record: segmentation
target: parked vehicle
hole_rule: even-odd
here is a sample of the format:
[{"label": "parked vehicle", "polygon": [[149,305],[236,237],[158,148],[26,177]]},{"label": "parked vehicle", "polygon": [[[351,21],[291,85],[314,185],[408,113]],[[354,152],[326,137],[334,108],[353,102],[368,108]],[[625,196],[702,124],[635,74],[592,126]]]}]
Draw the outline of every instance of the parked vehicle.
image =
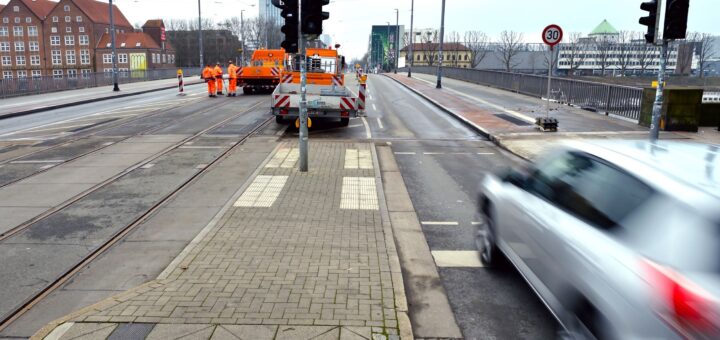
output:
[{"label": "parked vehicle", "polygon": [[676,338],[720,338],[720,146],[667,142],[617,141],[613,142],[575,142],[566,144],[523,171],[512,170],[498,176],[489,174],[481,184],[480,209],[486,223],[479,227],[477,241],[482,261],[488,265],[497,264],[501,253],[515,266],[573,338],[671,339]]},{"label": "parked vehicle", "polygon": [[250,65],[240,68],[238,75],[239,86],[241,86],[244,94],[271,93],[280,82],[280,76],[284,68],[286,52],[282,49],[273,50],[259,49],[254,51],[250,61]]}]

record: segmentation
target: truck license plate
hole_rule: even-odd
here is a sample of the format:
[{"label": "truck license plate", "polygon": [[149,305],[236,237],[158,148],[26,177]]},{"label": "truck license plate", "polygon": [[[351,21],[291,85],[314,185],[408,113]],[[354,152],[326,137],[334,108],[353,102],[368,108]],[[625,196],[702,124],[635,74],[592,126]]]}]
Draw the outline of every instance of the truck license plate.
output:
[{"label": "truck license plate", "polygon": [[308,102],[308,107],[311,108],[318,108],[322,107],[326,105],[326,102],[319,100],[313,100]]}]

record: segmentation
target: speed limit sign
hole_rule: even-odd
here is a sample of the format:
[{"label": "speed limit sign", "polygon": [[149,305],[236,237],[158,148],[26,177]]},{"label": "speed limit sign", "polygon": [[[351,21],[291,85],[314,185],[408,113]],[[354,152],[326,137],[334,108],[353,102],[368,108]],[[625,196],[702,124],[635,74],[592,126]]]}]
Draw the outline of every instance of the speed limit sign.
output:
[{"label": "speed limit sign", "polygon": [[542,36],[544,43],[552,47],[560,43],[563,37],[563,32],[561,28],[557,25],[551,25],[544,28]]}]

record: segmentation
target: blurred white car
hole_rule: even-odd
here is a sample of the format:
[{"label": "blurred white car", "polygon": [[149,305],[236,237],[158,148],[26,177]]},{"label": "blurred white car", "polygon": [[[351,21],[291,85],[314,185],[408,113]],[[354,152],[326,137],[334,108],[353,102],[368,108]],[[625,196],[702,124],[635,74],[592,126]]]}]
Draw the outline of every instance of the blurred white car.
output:
[{"label": "blurred white car", "polygon": [[496,264],[501,253],[515,266],[557,318],[565,329],[564,335],[573,338],[603,338],[654,339],[679,338],[720,338],[720,146],[685,143],[630,141],[602,142],[570,142],[542,158],[534,165],[522,170],[511,170],[499,176],[489,174],[482,183],[479,208],[486,222],[479,227],[477,241],[482,261],[487,265]]}]

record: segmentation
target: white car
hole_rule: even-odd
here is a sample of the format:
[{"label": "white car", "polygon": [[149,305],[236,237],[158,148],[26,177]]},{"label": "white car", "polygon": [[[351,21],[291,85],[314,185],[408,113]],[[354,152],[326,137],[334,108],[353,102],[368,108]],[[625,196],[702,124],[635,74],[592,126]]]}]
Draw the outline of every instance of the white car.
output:
[{"label": "white car", "polygon": [[477,241],[482,261],[487,265],[497,264],[503,254],[514,265],[556,317],[565,330],[561,334],[570,338],[652,339],[697,338],[720,339],[720,146],[683,143],[632,141],[596,142],[568,142],[523,171],[513,170],[499,176],[489,175],[482,181],[479,208],[486,222],[479,227]]}]

